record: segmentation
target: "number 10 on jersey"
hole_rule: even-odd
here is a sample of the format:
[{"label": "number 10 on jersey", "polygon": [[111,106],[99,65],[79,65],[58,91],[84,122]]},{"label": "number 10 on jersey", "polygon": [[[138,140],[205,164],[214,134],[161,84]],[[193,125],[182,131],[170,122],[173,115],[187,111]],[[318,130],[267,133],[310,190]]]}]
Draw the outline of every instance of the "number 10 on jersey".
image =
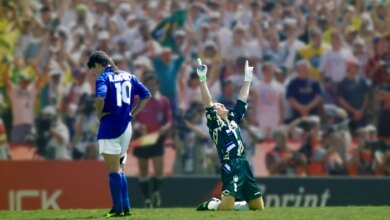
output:
[{"label": "number 10 on jersey", "polygon": [[130,105],[131,97],[130,99],[131,90],[131,86],[132,86],[130,81],[123,81],[122,83],[118,82],[119,83],[115,83],[116,92],[116,96],[117,106],[122,106],[122,102],[127,104]]}]

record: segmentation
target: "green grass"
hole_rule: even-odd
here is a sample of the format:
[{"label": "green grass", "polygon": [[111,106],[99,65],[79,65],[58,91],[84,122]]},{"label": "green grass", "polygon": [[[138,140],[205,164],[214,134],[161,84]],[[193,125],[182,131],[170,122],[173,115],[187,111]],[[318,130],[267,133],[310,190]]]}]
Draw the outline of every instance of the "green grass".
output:
[{"label": "green grass", "polygon": [[[193,209],[185,208],[172,208],[150,209],[134,209],[132,216],[128,217],[112,218],[115,219],[121,219],[144,220],[150,219],[157,220],[172,220],[176,219],[185,220],[189,219],[204,220],[210,219],[215,220],[223,219],[234,220],[260,219],[269,220],[277,219],[290,220],[340,220],[350,220],[386,219],[390,219],[390,207],[354,207],[350,207],[300,208],[267,208],[263,211],[239,211],[224,212],[212,211],[198,212]],[[0,219],[19,220],[60,220],[93,219],[105,219],[101,216],[106,210],[101,210],[97,209],[91,210],[78,210],[48,210],[26,211],[0,211]]]}]

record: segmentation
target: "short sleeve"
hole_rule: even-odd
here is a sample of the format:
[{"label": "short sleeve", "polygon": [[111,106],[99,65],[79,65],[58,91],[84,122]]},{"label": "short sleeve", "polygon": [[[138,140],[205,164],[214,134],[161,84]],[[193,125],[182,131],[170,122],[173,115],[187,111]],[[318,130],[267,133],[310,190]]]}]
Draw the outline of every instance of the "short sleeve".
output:
[{"label": "short sleeve", "polygon": [[316,96],[317,95],[321,95],[322,93],[322,91],[320,85],[317,81],[314,81],[313,86],[313,90]]},{"label": "short sleeve", "polygon": [[217,114],[216,110],[214,106],[207,108],[206,109],[206,113],[207,125],[209,129],[214,129],[218,127],[219,125],[218,117]]},{"label": "short sleeve", "polygon": [[146,88],[133,74],[132,83],[134,87],[134,94],[139,96],[140,100],[142,100],[151,97],[151,94],[147,88]]},{"label": "short sleeve", "polygon": [[95,94],[96,97],[100,97],[105,98],[107,94],[107,87],[108,89],[106,81],[102,76],[99,76],[96,81],[96,85]]},{"label": "short sleeve", "polygon": [[294,95],[294,91],[293,93],[294,89],[294,81],[290,81],[290,82],[287,86],[287,90],[285,95],[287,99],[289,98],[293,98],[295,97]]},{"label": "short sleeve", "polygon": [[241,120],[244,116],[247,110],[247,103],[242,101],[243,100],[237,100],[237,102],[233,110],[233,120],[238,124],[239,124]]}]

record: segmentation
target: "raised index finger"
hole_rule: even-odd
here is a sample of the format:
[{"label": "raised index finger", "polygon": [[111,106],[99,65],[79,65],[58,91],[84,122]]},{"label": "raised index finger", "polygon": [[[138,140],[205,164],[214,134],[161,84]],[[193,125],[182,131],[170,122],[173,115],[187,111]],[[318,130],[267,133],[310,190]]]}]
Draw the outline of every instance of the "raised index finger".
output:
[{"label": "raised index finger", "polygon": [[198,65],[202,65],[202,62],[200,58],[198,58],[197,61],[198,61]]}]

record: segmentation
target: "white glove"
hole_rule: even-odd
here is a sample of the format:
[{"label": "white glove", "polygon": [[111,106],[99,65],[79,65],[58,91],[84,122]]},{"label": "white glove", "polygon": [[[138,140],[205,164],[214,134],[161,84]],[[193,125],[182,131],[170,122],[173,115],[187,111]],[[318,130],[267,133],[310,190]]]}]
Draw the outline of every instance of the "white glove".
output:
[{"label": "white glove", "polygon": [[197,74],[198,76],[200,81],[203,82],[201,81],[206,81],[207,77],[206,78],[207,70],[207,66],[203,64],[202,63],[201,59],[199,58],[198,57],[198,61]]},{"label": "white glove", "polygon": [[249,64],[248,60],[246,60],[245,64],[244,73],[245,71],[245,76],[244,81],[246,82],[250,82],[248,83],[252,82],[253,76],[253,71],[254,67],[249,66]]}]

